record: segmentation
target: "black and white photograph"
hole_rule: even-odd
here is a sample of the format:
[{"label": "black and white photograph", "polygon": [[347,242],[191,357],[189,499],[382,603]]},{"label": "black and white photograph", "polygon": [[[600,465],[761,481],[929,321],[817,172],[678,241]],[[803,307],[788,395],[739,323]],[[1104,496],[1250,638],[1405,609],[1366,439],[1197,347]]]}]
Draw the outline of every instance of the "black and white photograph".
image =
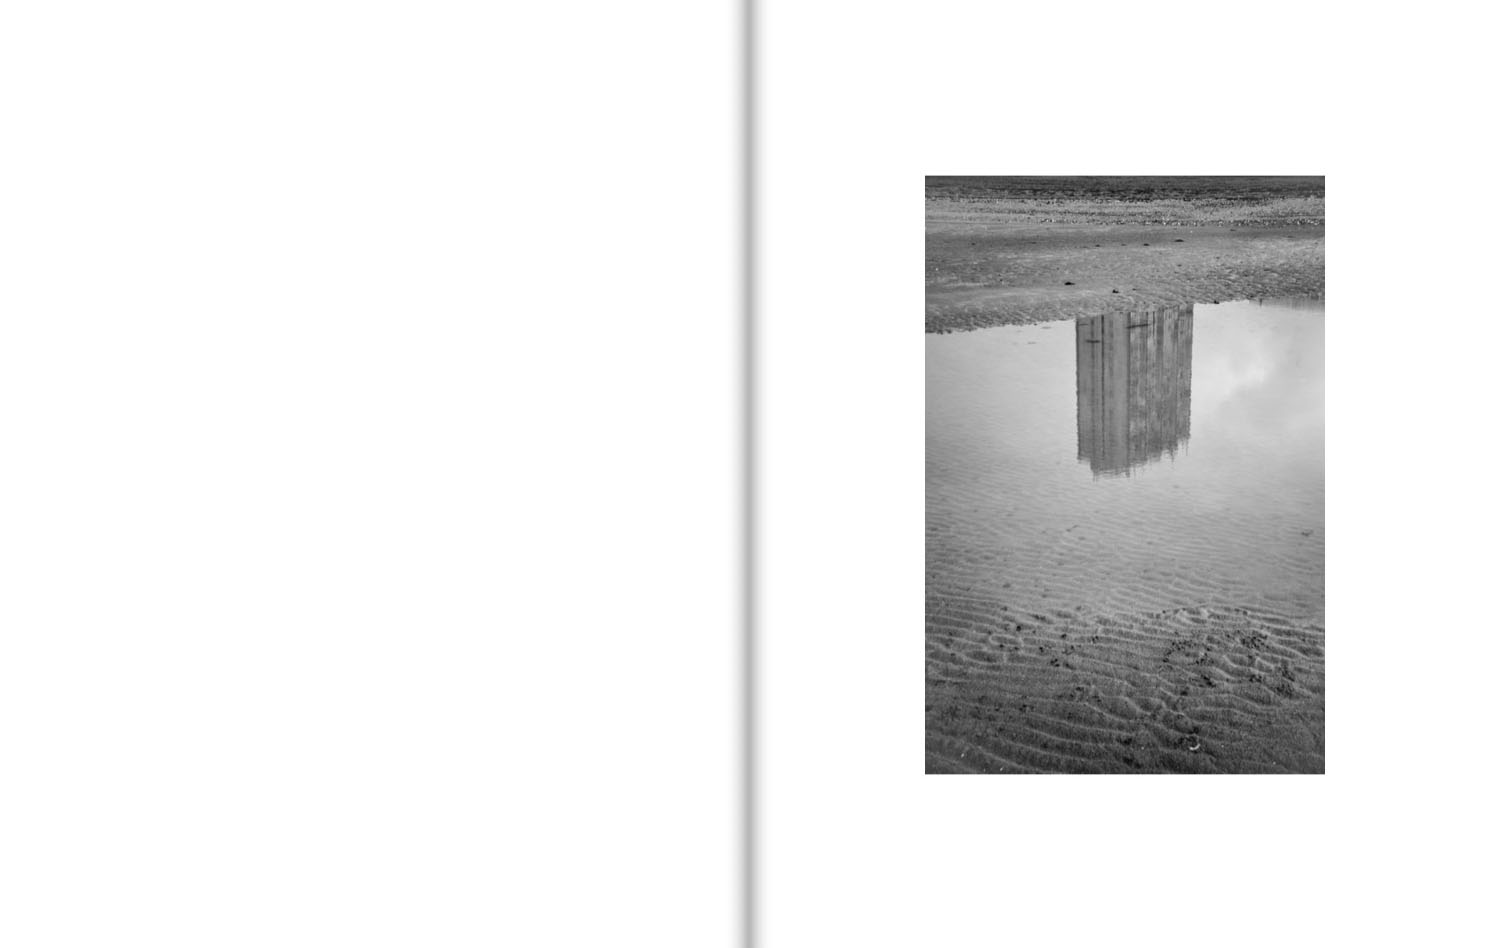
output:
[{"label": "black and white photograph", "polygon": [[926,179],[926,773],[1323,773],[1325,760],[1324,177],[933,177]]}]

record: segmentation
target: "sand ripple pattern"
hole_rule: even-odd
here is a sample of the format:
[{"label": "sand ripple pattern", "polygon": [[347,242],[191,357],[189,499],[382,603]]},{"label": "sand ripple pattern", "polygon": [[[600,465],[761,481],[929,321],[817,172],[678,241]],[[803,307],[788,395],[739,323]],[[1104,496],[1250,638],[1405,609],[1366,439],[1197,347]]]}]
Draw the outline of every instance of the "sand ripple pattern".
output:
[{"label": "sand ripple pattern", "polygon": [[[1244,503],[1233,511],[1194,514],[1182,510],[1165,519],[1152,506],[1117,507],[1102,525],[1084,517],[1062,527],[1038,511],[1050,506],[1040,497],[1028,496],[1023,503],[986,502],[973,496],[964,504],[931,505],[926,514],[926,589],[947,596],[997,597],[1016,608],[1036,612],[1082,607],[1096,613],[1140,613],[1214,602],[1322,622],[1324,530],[1297,530],[1298,521],[1266,519],[1258,515],[1259,505]],[[987,525],[1002,524],[995,535]]]},{"label": "sand ripple pattern", "polygon": [[1324,628],[1320,622],[1234,606],[1194,606],[1137,613],[1018,609],[991,598],[932,595],[926,601],[926,770],[930,773],[1323,773]]}]

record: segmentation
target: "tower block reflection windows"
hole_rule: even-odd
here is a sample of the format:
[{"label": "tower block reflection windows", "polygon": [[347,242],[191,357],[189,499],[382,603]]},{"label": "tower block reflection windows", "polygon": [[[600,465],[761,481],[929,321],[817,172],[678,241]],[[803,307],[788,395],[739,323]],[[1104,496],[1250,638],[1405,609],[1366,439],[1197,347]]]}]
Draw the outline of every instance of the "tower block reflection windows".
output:
[{"label": "tower block reflection windows", "polygon": [[1088,461],[1095,476],[1129,475],[1132,471],[1159,459],[1166,453],[1171,459],[1190,436],[1190,414],[1193,318],[1192,305],[1177,307],[1161,307],[1129,313],[1082,318],[1076,321],[1076,372],[1078,460]]}]

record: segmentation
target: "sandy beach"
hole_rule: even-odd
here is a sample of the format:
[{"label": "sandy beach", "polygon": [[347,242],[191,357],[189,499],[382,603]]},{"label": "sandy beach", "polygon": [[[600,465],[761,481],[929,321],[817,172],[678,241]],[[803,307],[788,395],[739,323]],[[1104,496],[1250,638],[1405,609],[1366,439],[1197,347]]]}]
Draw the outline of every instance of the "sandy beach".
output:
[{"label": "sandy beach", "polygon": [[1324,201],[1322,178],[1156,179],[1064,179],[926,178],[926,332],[946,332],[1131,311],[1140,307],[1276,297],[1322,297],[1324,292]]},{"label": "sandy beach", "polygon": [[926,286],[926,773],[1324,773],[1323,179],[958,179],[928,179]]}]

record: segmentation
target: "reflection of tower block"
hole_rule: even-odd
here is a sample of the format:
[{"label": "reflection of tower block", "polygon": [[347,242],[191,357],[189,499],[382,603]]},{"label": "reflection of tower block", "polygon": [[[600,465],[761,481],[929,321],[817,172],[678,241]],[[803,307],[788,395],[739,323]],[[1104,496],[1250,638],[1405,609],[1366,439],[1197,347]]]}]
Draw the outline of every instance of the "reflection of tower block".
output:
[{"label": "reflection of tower block", "polygon": [[1189,438],[1192,352],[1192,306],[1160,307],[1076,320],[1076,367],[1078,459],[1088,460],[1095,475],[1124,475],[1167,454],[1171,458]]}]

